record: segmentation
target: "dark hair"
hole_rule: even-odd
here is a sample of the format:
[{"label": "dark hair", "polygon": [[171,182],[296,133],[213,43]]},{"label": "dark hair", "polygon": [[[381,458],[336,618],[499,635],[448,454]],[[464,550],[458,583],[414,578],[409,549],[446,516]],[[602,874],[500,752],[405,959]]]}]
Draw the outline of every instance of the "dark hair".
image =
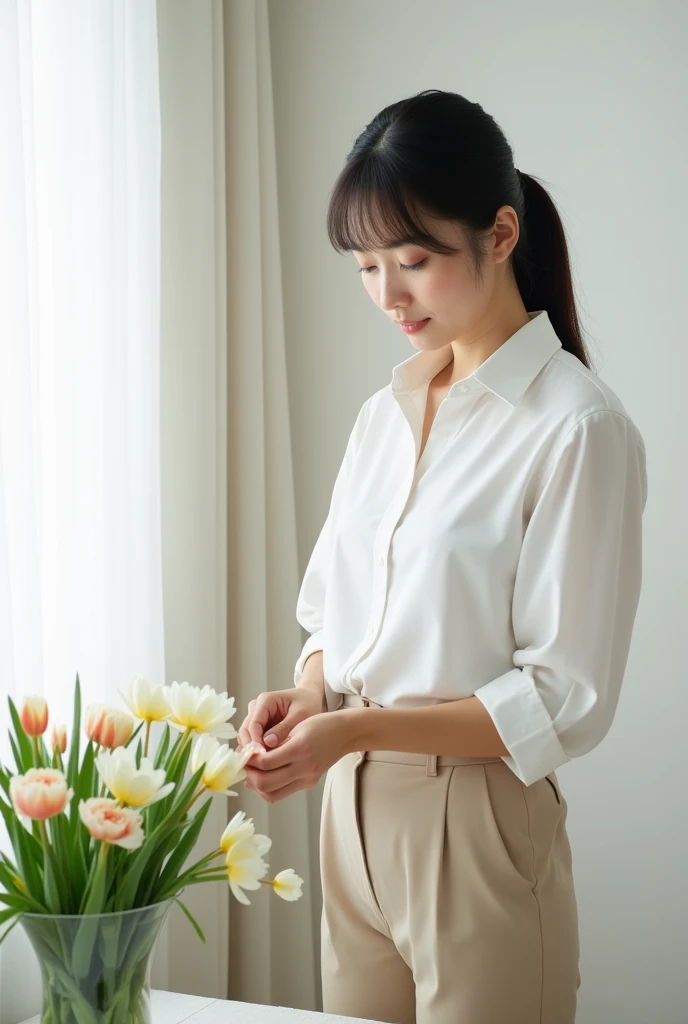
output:
[{"label": "dark hair", "polygon": [[427,233],[417,216],[425,212],[432,217],[459,221],[466,232],[476,273],[480,278],[484,254],[480,234],[493,226],[498,208],[509,204],[516,211],[520,226],[519,239],[511,255],[513,272],[526,309],[545,310],[563,347],[591,367],[578,320],[565,233],[558,211],[546,189],[533,177],[515,169],[512,150],[500,126],[479,104],[453,92],[428,89],[384,108],[359,135],[332,190],[327,215],[327,232],[336,251],[366,251],[417,244],[437,253],[451,253],[457,251]]}]

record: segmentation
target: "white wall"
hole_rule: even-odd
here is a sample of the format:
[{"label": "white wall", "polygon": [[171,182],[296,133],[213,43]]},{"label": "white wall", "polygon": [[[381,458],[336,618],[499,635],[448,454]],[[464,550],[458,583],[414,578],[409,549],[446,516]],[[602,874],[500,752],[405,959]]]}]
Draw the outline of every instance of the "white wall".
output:
[{"label": "white wall", "polygon": [[688,74],[684,57],[686,6],[678,3],[520,2],[368,0],[272,0],[270,9],[277,136],[281,238],[301,571],[326,513],[332,483],[352,422],[364,398],[389,381],[392,366],[414,351],[366,296],[351,257],[338,256],[329,248],[324,222],[328,192],[356,135],[384,105],[427,87],[451,89],[481,103],[501,124],[514,147],[517,166],[550,182],[569,234],[581,315],[600,375],[617,391],[646,438],[650,492],[646,516],[645,582],[621,704],[611,732],[594,752],[558,771],[567,800],[581,919],[582,955],[579,1024],[678,1024],[687,1020],[685,723],[688,711],[684,643],[688,576],[685,382],[688,378],[684,301],[687,154],[684,121]]}]

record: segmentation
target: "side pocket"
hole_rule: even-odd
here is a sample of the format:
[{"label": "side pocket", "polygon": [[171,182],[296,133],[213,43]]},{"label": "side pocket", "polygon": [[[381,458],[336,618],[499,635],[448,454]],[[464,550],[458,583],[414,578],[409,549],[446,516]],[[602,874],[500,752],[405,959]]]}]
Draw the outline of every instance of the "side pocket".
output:
[{"label": "side pocket", "polygon": [[554,779],[551,774],[545,777],[547,781],[551,787],[553,791],[558,804],[561,806],[562,802],[559,790],[557,785]]},{"label": "side pocket", "polygon": [[535,885],[533,844],[531,840],[529,810],[524,791],[525,787],[504,762],[482,764],[483,787],[483,799],[485,803],[485,819],[488,830],[489,844],[496,859],[513,879],[533,890]]}]

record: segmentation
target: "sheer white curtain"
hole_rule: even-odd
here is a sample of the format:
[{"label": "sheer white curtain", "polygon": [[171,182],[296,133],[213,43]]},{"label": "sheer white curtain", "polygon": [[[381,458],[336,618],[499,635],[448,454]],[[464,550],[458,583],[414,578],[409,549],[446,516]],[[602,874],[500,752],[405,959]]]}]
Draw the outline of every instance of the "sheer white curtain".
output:
[{"label": "sheer white curtain", "polygon": [[[7,695],[17,700],[26,692],[44,693],[54,721],[71,722],[72,687],[78,672],[85,701],[119,702],[116,689],[135,673],[165,680],[161,558],[159,425],[160,195],[160,123],[155,0],[0,0],[0,745],[5,758]],[[15,929],[7,946],[0,947],[0,1020],[17,1020],[22,997],[32,986],[8,966],[16,955],[21,929]]]}]

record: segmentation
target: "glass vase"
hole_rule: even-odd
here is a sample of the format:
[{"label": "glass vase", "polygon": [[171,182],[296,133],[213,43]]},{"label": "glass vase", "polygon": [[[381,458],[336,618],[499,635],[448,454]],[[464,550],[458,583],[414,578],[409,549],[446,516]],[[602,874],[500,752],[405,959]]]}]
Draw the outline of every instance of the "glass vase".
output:
[{"label": "glass vase", "polygon": [[39,960],[43,985],[42,1024],[151,1024],[150,999],[150,967],[155,946],[166,917],[174,901],[170,900],[133,910],[95,915],[58,915],[24,914],[20,919]]}]

